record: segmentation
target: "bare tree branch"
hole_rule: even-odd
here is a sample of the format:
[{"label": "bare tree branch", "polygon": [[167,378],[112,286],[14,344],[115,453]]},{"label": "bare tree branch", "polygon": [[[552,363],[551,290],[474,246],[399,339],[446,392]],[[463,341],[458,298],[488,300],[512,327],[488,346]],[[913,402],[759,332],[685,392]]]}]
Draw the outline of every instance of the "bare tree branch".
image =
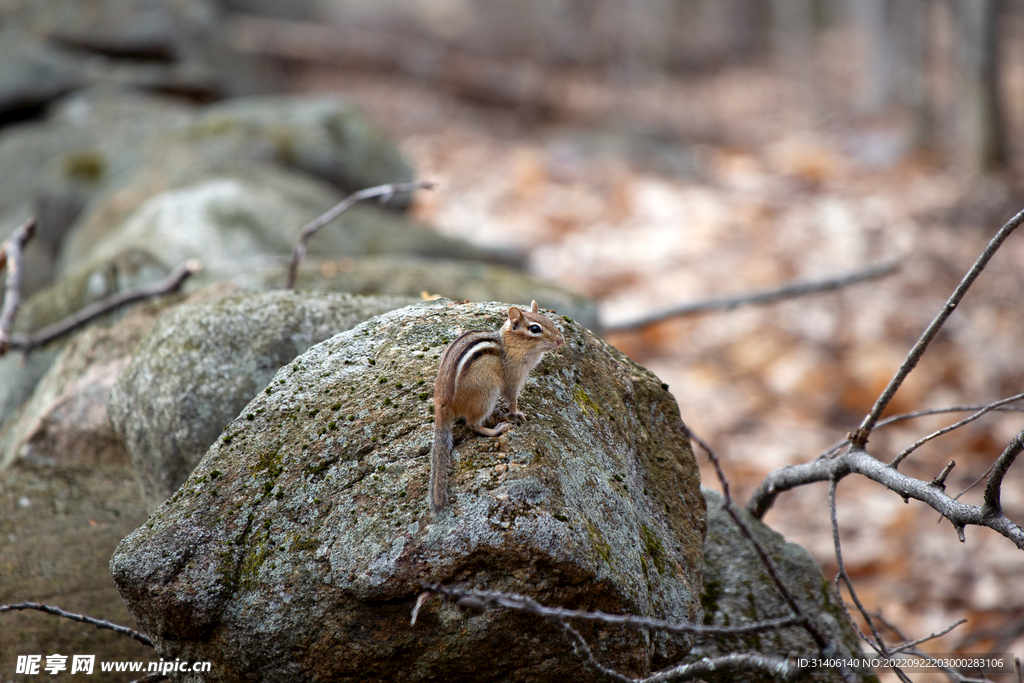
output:
[{"label": "bare tree branch", "polygon": [[[929,662],[932,666],[946,675],[949,679],[958,683],[986,683],[989,679],[985,678],[977,679],[966,677],[954,669],[948,667],[932,656],[915,646],[947,634],[968,620],[960,619],[941,631],[933,633],[915,641],[910,641],[907,637],[896,625],[884,618],[884,616],[879,612],[872,615],[883,625],[894,632],[904,643],[892,649],[894,653],[909,653]],[[961,646],[953,647],[953,651],[960,651]],[[997,654],[998,649],[989,651]]]},{"label": "bare tree branch", "polygon": [[[883,619],[879,615],[868,612],[860,600],[845,567],[842,554],[837,515],[836,497],[838,480],[833,478],[830,485],[829,500],[831,527],[838,568],[835,584],[836,594],[845,611],[848,618],[860,637],[882,656],[889,657],[903,653],[910,652],[932,661],[930,657],[920,653],[916,646],[947,634],[955,628],[965,623],[967,619],[960,619],[941,631],[930,634],[917,640],[910,641],[893,625]],[[855,605],[873,633],[874,640],[867,637],[861,630],[849,611],[840,591],[840,583],[845,584]],[[893,630],[902,639],[907,642],[893,646],[887,646],[875,624],[876,617],[884,625]],[[898,667],[890,667],[900,680],[909,682],[910,678]],[[952,669],[943,669],[948,673],[955,674]]]},{"label": "bare tree branch", "polygon": [[[808,463],[781,468],[768,474],[751,498],[746,510],[760,519],[771,507],[779,493],[799,486],[854,474],[864,476],[898,494],[906,500],[913,498],[929,505],[952,523],[961,541],[964,541],[964,528],[968,525],[984,526],[993,529],[1013,542],[1019,548],[1024,550],[1024,529],[1001,513],[979,506],[963,504],[946,494],[943,488],[908,476],[873,457],[860,448],[852,447],[845,452],[830,459],[818,459]],[[1013,458],[1004,453],[1007,467]]]},{"label": "bare tree branch", "polygon": [[332,208],[303,227],[300,237],[293,250],[284,289],[293,289],[297,280],[298,270],[305,257],[308,240],[322,227],[335,219],[357,202],[372,198],[380,198],[381,203],[386,203],[394,194],[402,192],[411,192],[417,189],[432,189],[435,184],[431,182],[416,182],[412,183],[387,184],[360,190],[351,194]]},{"label": "bare tree branch", "polygon": [[917,645],[942,637],[968,621],[965,617],[956,621],[940,631],[932,633],[924,637],[891,647],[889,652],[896,654],[907,652],[918,654]]},{"label": "bare tree branch", "polygon": [[656,673],[644,679],[640,679],[637,683],[667,683],[671,681],[688,680],[712,674],[720,674],[724,672],[750,672],[759,673],[777,680],[790,681],[799,678],[805,670],[790,660],[753,653],[743,653],[703,659],[695,662],[679,665]]},{"label": "bare tree branch", "polygon": [[101,629],[108,629],[129,637],[149,647],[154,647],[151,639],[146,635],[127,627],[115,624],[111,622],[66,611],[54,606],[32,602],[22,602],[20,603],[0,605],[0,613],[11,611],[36,610],[94,626]]},{"label": "bare tree branch", "polygon": [[423,585],[426,591],[443,595],[454,600],[473,599],[475,604],[482,607],[498,606],[534,614],[546,619],[560,620],[575,619],[623,626],[628,628],[658,630],[679,634],[696,634],[717,636],[754,634],[800,624],[800,619],[793,615],[744,624],[728,626],[714,626],[670,621],[627,614],[610,614],[599,611],[587,611],[545,606],[526,596],[516,594],[452,587],[439,584]]},{"label": "bare tree branch", "polygon": [[16,229],[13,234],[0,245],[0,269],[7,267],[6,285],[2,308],[0,308],[0,357],[6,352],[10,344],[9,338],[20,305],[21,291],[22,253],[25,244],[33,237],[37,223],[36,217],[32,217]]},{"label": "bare tree branch", "polygon": [[[982,415],[988,412],[1024,412],[1024,407],[1008,405],[1009,403],[1020,399],[1023,395],[1019,395],[988,404],[978,405],[952,406],[940,408],[926,409],[894,415],[879,421],[874,427],[878,428],[920,417],[959,412],[982,411]],[[837,442],[819,455],[818,459],[833,457],[850,443],[850,436]],[[944,434],[969,422],[963,422],[946,429],[943,433]]]},{"label": "bare tree branch", "polygon": [[970,416],[954,424],[932,433],[914,443],[899,454],[890,464],[893,467],[898,467],[901,462],[909,455],[927,442],[939,437],[974,421],[986,414],[1006,404],[1018,401],[1024,398],[1024,393],[1022,393],[984,406],[979,410]]},{"label": "bare tree branch", "polygon": [[771,304],[778,301],[832,291],[858,283],[890,275],[899,269],[900,264],[894,261],[877,265],[838,277],[812,281],[792,283],[777,288],[737,296],[696,302],[675,307],[631,321],[605,326],[605,330],[611,332],[621,332],[635,330],[669,319],[719,310],[731,310],[742,306]]},{"label": "bare tree branch", "polygon": [[[672,622],[632,615],[619,615],[543,606],[531,598],[522,595],[445,586],[440,584],[423,585],[426,591],[440,594],[476,611],[492,607],[500,607],[533,614],[549,621],[564,632],[586,669],[597,675],[621,683],[667,683],[671,681],[684,680],[717,671],[750,671],[759,672],[789,680],[796,676],[801,670],[788,660],[759,654],[734,654],[671,667],[641,679],[632,679],[604,666],[597,661],[582,635],[566,621],[572,619],[618,625],[636,629],[660,630],[673,633],[690,633],[706,635],[748,635],[800,624],[800,618],[793,616],[725,627]],[[414,613],[421,607],[424,594],[418,597]]]},{"label": "bare tree branch", "polygon": [[856,433],[851,436],[851,442],[859,448],[863,449],[873,429],[895,394],[906,378],[915,367],[931,342],[962,300],[966,293],[1008,236],[1024,221],[1024,211],[1021,211],[1006,223],[995,235],[955,290],[943,308],[924,332],[862,423]]},{"label": "bare tree branch", "polygon": [[949,474],[955,466],[955,461],[951,460],[943,469],[937,477],[930,482],[930,485],[945,489],[945,482]]},{"label": "bare tree branch", "polygon": [[[940,408],[925,409],[893,415],[878,422],[875,426],[878,428],[892,424],[922,417],[948,413],[976,411],[990,409],[985,412],[1024,412],[1024,407],[1005,405],[1012,399],[1002,399],[994,403],[978,405],[951,406]],[[844,440],[842,444],[849,443],[849,440]]]},{"label": "bare tree branch", "polygon": [[831,527],[835,554],[838,569],[835,584],[836,597],[846,610],[845,602],[840,589],[840,582],[845,584],[855,604],[867,623],[874,637],[873,641],[860,631],[860,628],[846,609],[847,617],[862,638],[881,654],[886,652],[885,644],[870,615],[861,602],[846,571],[842,553],[836,507],[836,495],[838,479],[833,479],[830,484],[829,500]]},{"label": "bare tree branch", "polygon": [[583,636],[574,628],[563,620],[554,619],[550,620],[563,632],[570,641],[574,652],[582,661],[583,666],[589,671],[600,677],[619,683],[635,683],[635,680],[606,667],[597,661]]},{"label": "bare tree branch", "polygon": [[92,304],[61,320],[34,333],[12,335],[9,342],[10,347],[28,351],[61,336],[102,315],[132,302],[164,295],[176,291],[188,277],[201,271],[202,267],[198,261],[193,259],[179,266],[161,281],[116,294]]}]

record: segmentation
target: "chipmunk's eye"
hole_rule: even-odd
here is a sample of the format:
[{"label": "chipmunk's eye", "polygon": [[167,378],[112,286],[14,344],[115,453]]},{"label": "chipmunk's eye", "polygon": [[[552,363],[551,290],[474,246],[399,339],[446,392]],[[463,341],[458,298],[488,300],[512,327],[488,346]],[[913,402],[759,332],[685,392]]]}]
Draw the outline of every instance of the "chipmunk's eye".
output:
[{"label": "chipmunk's eye", "polygon": [[533,334],[537,334],[541,333],[541,328],[538,324],[533,324],[529,326],[529,331]]}]

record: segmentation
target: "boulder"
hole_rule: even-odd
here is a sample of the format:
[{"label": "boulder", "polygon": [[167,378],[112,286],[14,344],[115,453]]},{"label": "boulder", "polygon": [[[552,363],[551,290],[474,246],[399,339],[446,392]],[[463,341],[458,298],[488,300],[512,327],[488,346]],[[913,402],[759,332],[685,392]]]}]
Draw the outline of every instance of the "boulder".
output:
[{"label": "boulder", "polygon": [[410,300],[393,297],[364,297],[331,293],[278,291],[256,294],[240,294],[182,306],[160,319],[140,344],[133,359],[114,384],[108,403],[110,419],[130,453],[150,509],[154,509],[180,486],[224,428],[257,393],[267,385],[278,369],[312,346],[371,317],[408,304]]},{"label": "boulder", "polygon": [[[101,320],[70,336],[29,400],[0,439],[0,604],[25,601],[40,602],[136,628],[117,592],[107,563],[118,542],[148,516],[127,452],[110,425],[104,405],[118,370],[127,364],[136,345],[155,318],[185,298],[177,295],[146,301],[120,313],[118,321]],[[100,661],[153,660],[153,651],[121,635],[36,612],[0,614],[0,670],[13,671],[18,654],[95,654]],[[212,287],[191,296],[190,300],[226,293],[226,287]],[[39,352],[29,354],[30,364]]]},{"label": "boulder", "polygon": [[[119,545],[110,566],[125,604],[165,658],[212,661],[212,671],[195,681],[396,680],[552,681],[590,680],[559,631],[539,620],[502,611],[489,611],[467,621],[453,604],[427,603],[413,628],[408,617],[423,584],[435,582],[526,593],[547,604],[699,621],[705,504],[699,489],[699,473],[676,403],[664,383],[577,324],[557,317],[567,343],[532,372],[518,404],[528,419],[497,440],[456,429],[457,465],[449,508],[431,519],[426,500],[432,433],[431,388],[443,348],[463,330],[498,327],[507,316],[506,304],[459,305],[441,300],[403,308],[377,317],[317,345],[278,372],[269,385],[230,423],[180,489]],[[687,653],[689,639],[583,626],[600,660],[632,676]]]},{"label": "boulder", "polygon": [[[329,182],[346,193],[378,185],[413,181],[413,171],[394,144],[360,111],[342,97],[325,95],[276,95],[229,100],[207,107],[190,129],[193,136],[210,144],[235,147],[237,155],[296,169]],[[407,205],[409,196],[401,194],[392,200],[391,205]]]},{"label": "boulder", "polygon": [[[154,196],[186,188],[233,171],[240,175],[256,166],[288,171],[317,188],[303,191],[318,197],[313,208],[302,214],[297,225],[273,226],[296,234],[300,226],[341,199],[344,192],[385,182],[408,180],[411,172],[395,146],[350,104],[339,98],[278,97],[274,98],[241,98],[203,110],[165,97],[124,92],[111,88],[96,88],[69,96],[47,110],[46,119],[2,130],[0,140],[0,218],[0,237],[5,235],[32,213],[41,217],[37,237],[26,247],[26,295],[48,284],[56,274],[65,273],[81,265],[81,258],[113,227],[121,224]],[[442,243],[458,254],[459,242],[441,239]],[[290,241],[276,256],[285,257],[294,245]],[[396,207],[408,197],[397,197],[387,206]],[[268,181],[281,193],[284,181]]]},{"label": "boulder", "polygon": [[147,142],[157,131],[178,128],[189,120],[189,108],[162,98],[99,91],[71,96],[49,111],[46,120],[2,129],[0,134],[0,200],[0,240],[32,214],[40,218],[36,234],[25,249],[25,277],[23,293],[26,297],[52,283],[57,274],[58,254],[65,236],[89,202],[100,194],[131,179],[147,161]]},{"label": "boulder", "polygon": [[[62,267],[81,259],[101,259],[128,249],[147,249],[160,244],[159,253],[153,255],[170,269],[191,258],[199,258],[205,267],[197,282],[229,279],[243,287],[257,289],[266,286],[266,270],[280,271],[279,264],[288,259],[304,225],[344,198],[332,188],[318,181],[262,164],[222,170],[209,177],[193,177],[193,185],[152,194],[154,182],[144,175],[106,200],[98,201],[67,239],[61,257]],[[394,253],[469,259],[502,260],[505,254],[441,235],[401,215],[369,204],[355,205],[333,224],[323,227],[308,243],[309,254],[352,258],[368,255]],[[137,200],[142,200],[133,212],[123,210]]]},{"label": "boulder", "polygon": [[[722,506],[722,495],[712,490],[702,488],[707,504],[708,533],[704,548],[704,591],[701,598],[705,625],[726,625],[777,618],[791,613],[753,546]],[[860,652],[859,640],[831,586],[813,557],[801,546],[786,541],[783,537],[740,508],[739,515],[768,553],[791,592],[833,642],[839,645],[845,656]],[[819,657],[818,649],[805,630],[798,625],[754,635],[719,637],[698,636],[688,659],[694,660],[740,652],[754,652],[782,657]],[[827,682],[843,681],[835,670],[816,669],[807,672],[801,680]],[[766,677],[729,672],[720,676],[704,675],[706,681],[767,681]],[[870,669],[857,672],[858,680],[877,682],[877,678]]]},{"label": "boulder", "polygon": [[182,295],[174,295],[145,302],[126,311],[115,325],[93,324],[69,338],[33,391],[30,399],[13,417],[8,428],[0,432],[0,471],[20,460],[38,466],[86,468],[105,465],[130,465],[128,453],[111,425],[106,408],[107,399],[117,377],[130,361],[135,348],[160,315],[184,300]]}]

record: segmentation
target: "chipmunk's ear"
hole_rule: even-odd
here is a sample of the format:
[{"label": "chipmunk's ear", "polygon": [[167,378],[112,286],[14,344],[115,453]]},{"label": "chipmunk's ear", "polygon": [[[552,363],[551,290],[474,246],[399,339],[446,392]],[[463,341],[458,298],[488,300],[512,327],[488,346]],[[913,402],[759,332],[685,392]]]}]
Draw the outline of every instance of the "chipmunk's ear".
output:
[{"label": "chipmunk's ear", "polygon": [[511,329],[517,329],[523,320],[523,312],[517,307],[514,306],[509,309],[508,313]]},{"label": "chipmunk's ear", "polygon": [[534,299],[531,304],[531,311],[535,313],[539,312],[539,307],[536,301]]}]

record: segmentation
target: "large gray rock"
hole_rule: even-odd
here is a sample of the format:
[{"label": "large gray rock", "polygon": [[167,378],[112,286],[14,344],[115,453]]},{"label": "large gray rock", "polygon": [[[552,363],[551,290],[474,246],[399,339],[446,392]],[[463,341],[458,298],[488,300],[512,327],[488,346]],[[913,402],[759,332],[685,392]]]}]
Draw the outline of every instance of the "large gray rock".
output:
[{"label": "large gray rock", "polygon": [[[707,503],[708,532],[704,548],[704,591],[701,598],[705,624],[726,625],[777,618],[791,613],[753,546],[722,507],[722,495],[710,489],[702,489]],[[833,642],[843,650],[845,656],[860,651],[858,637],[816,561],[806,550],[797,544],[786,542],[782,536],[740,509],[740,517],[769,554],[793,595]],[[753,635],[725,637],[699,636],[688,659],[694,660],[733,653],[754,652],[782,657],[820,657],[814,642],[803,628],[794,626]],[[769,677],[729,672],[720,676],[703,675],[707,681],[730,681],[769,682]],[[828,682],[844,680],[835,670],[816,669],[807,672],[802,680]],[[869,670],[857,672],[859,680],[877,682],[877,677]]]},{"label": "large gray rock", "polygon": [[[244,287],[256,289],[266,286],[266,270],[280,271],[279,264],[288,259],[304,225],[341,200],[342,196],[322,182],[264,165],[254,165],[247,168],[225,169],[212,176],[195,178],[190,186],[151,194],[151,179],[141,175],[138,181],[94,205],[86,218],[68,237],[60,259],[63,266],[79,259],[102,259],[128,249],[146,249],[159,244],[159,252],[153,255],[170,269],[191,258],[199,258],[205,267],[197,282],[229,279]],[[321,229],[308,243],[309,254],[354,258],[366,255],[394,253],[469,259],[501,260],[503,254],[438,234],[400,214],[362,203],[353,207],[334,223]],[[124,214],[126,203],[146,197],[133,212]]]},{"label": "large gray rock", "polygon": [[[388,680],[561,681],[590,679],[559,632],[541,621],[496,610],[467,621],[452,604],[428,603],[412,628],[408,616],[423,582],[455,583],[530,594],[549,604],[699,621],[705,505],[699,490],[699,474],[675,401],[658,379],[578,325],[558,318],[567,343],[532,372],[519,403],[529,418],[500,439],[481,438],[457,429],[457,462],[451,507],[432,520],[425,502],[432,432],[430,390],[444,346],[464,329],[497,327],[506,316],[507,305],[461,305],[440,301],[403,308],[378,317],[315,346],[283,369],[226,429],[182,487],[120,545],[110,563],[118,588],[138,623],[154,638],[161,657],[213,662],[203,681]],[[690,647],[686,639],[583,627],[602,661],[635,676],[647,671],[651,662],[678,659]]]},{"label": "large gray rock", "polygon": [[[343,98],[336,96],[286,96],[278,95],[227,100],[207,108],[192,127],[192,134],[209,143],[235,147],[239,156],[248,156],[257,161],[272,161],[283,166],[292,167],[325,180],[347,192],[383,184],[410,182],[413,178],[413,171],[392,142],[363,114]],[[408,195],[394,197],[393,203],[407,204]]]},{"label": "large gray rock", "polygon": [[[118,368],[126,364],[134,346],[155,317],[174,302],[174,296],[136,306],[114,325],[97,323],[70,338],[6,435],[0,461],[0,603],[31,601],[54,604],[68,610],[134,627],[109,573],[108,560],[119,541],[149,514],[140,496],[128,454],[109,425],[104,400]],[[95,654],[100,661],[152,659],[152,651],[122,635],[34,612],[3,614],[0,629],[0,670],[13,672],[17,654]]]},{"label": "large gray rock", "polygon": [[277,370],[313,345],[374,316],[408,304],[410,300],[392,297],[365,297],[327,293],[278,291],[259,294],[241,294],[182,306],[159,320],[140,345],[131,363],[118,378],[108,401],[110,419],[130,453],[149,505],[152,510],[179,487],[223,429],[271,379]]},{"label": "large gray rock", "polygon": [[[388,255],[355,259],[313,259],[299,272],[297,287],[350,292],[360,294],[388,294],[420,297],[424,292],[431,296],[439,295],[456,301],[538,301],[546,308],[568,316],[590,330],[599,330],[598,312],[594,302],[581,295],[537,278],[516,268],[478,261]],[[267,272],[269,287],[284,280],[284,270]]]},{"label": "large gray rock", "polygon": [[[128,364],[136,347],[160,315],[185,300],[183,295],[172,295],[145,302],[125,310],[115,324],[95,323],[68,338],[45,374],[34,388],[31,397],[0,432],[0,471],[19,461],[37,466],[86,468],[105,465],[129,465],[129,454],[111,425],[106,408],[107,399],[117,377]],[[197,301],[210,294],[209,289],[190,298]]]},{"label": "large gray rock", "polygon": [[[409,179],[409,167],[394,146],[347,102],[339,98],[242,98],[207,109],[186,106],[179,101],[103,88],[77,93],[49,109],[45,120],[2,130],[0,140],[0,234],[4,235],[31,214],[40,215],[39,232],[26,251],[26,295],[50,282],[55,272],[67,273],[110,226],[117,226],[156,195],[186,188],[233,170],[242,173],[255,165],[286,169],[334,185],[309,192],[320,195],[314,209],[321,212],[342,198],[342,192],[386,182]],[[293,231],[317,214],[303,213]],[[69,227],[76,236],[69,245],[63,243]],[[287,255],[293,245],[289,243],[281,256]],[[92,228],[80,229],[83,223],[92,223]]]},{"label": "large gray rock", "polygon": [[133,178],[150,159],[149,142],[157,131],[172,131],[190,121],[189,108],[162,98],[99,91],[70,97],[51,109],[46,120],[3,129],[0,133],[0,194],[0,235],[5,236],[31,214],[40,217],[37,233],[25,249],[25,279],[23,293],[27,296],[52,282],[57,272],[56,262],[64,237],[92,198]]}]

